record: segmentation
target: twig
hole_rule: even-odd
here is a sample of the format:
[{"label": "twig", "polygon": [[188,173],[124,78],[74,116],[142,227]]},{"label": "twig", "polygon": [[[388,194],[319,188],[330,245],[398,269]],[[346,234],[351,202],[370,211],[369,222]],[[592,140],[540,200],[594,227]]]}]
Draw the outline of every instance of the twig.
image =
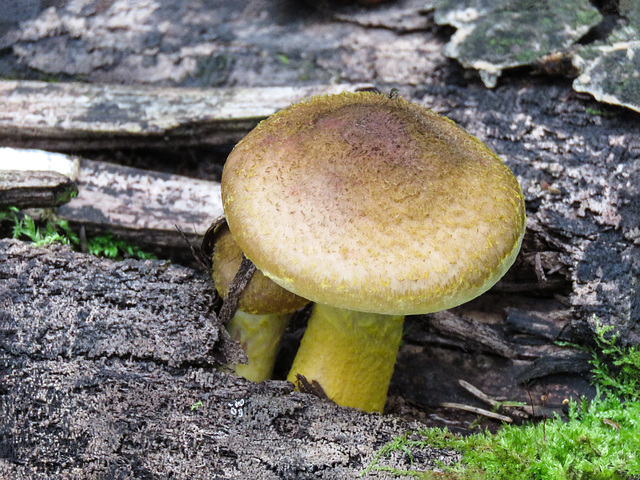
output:
[{"label": "twig", "polygon": [[458,382],[462,387],[477,398],[490,405],[495,408],[503,408],[508,411],[509,414],[515,415],[521,418],[526,418],[532,415],[532,411],[528,405],[505,405],[505,402],[497,400],[482,391],[465,380],[459,379]]},{"label": "twig", "polygon": [[229,287],[229,290],[227,295],[223,302],[219,315],[220,321],[225,324],[235,315],[241,295],[251,279],[256,270],[255,265],[243,255],[240,267]]},{"label": "twig", "polygon": [[[200,266],[205,272],[210,273],[211,267],[211,262],[210,257],[206,257],[203,253],[202,248],[197,248],[193,246],[188,238],[181,228],[177,225],[175,225],[175,228],[182,238],[190,250],[193,258]],[[195,228],[193,233],[198,234],[195,232]]]},{"label": "twig", "polygon": [[510,417],[479,408],[468,405],[456,403],[445,402],[440,404],[441,407],[448,408],[452,408],[471,412],[508,423],[512,423],[513,419]]},{"label": "twig", "polygon": [[494,407],[498,406],[499,402],[493,398],[486,394],[476,387],[464,380],[460,379],[459,378],[458,383],[470,393],[486,403]]}]

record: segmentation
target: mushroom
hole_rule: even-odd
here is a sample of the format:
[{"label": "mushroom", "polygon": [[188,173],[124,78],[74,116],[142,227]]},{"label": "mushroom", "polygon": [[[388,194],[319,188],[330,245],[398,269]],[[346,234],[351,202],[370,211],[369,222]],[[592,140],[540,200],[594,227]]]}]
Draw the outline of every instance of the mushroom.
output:
[{"label": "mushroom", "polygon": [[232,150],[222,173],[222,195],[225,214],[233,236],[244,253],[268,277],[282,287],[316,303],[288,378],[299,388],[309,384],[340,405],[382,412],[400,342],[404,315],[435,312],[461,305],[486,291],[502,277],[517,257],[525,227],[525,210],[521,188],[509,168],[482,143],[448,119],[401,97],[362,92],[314,97],[291,106],[263,121]]},{"label": "mushroom", "polygon": [[[260,271],[256,270],[251,277],[240,297],[237,310],[226,325],[226,329],[232,338],[240,343],[249,360],[247,364],[228,365],[227,367],[246,379],[257,382],[270,378],[272,373],[279,345],[291,314],[308,303],[308,301],[282,288],[263,275]],[[242,263],[243,254],[225,224],[216,228],[212,259],[212,275],[216,289],[222,298],[227,298],[230,286]]]}]

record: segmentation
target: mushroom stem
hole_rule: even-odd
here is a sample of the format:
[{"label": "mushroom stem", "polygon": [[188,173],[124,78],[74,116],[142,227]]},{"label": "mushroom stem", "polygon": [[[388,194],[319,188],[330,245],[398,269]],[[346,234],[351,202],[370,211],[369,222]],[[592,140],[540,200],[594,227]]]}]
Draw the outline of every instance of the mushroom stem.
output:
[{"label": "mushroom stem", "polygon": [[298,375],[302,376],[311,384],[317,383],[331,400],[341,405],[357,408],[370,412],[382,412],[386,401],[386,396],[401,340],[404,316],[396,316],[352,311],[315,303],[305,334],[287,379],[300,388]]},{"label": "mushroom stem", "polygon": [[225,327],[232,338],[240,343],[248,358],[248,364],[229,365],[237,374],[251,381],[258,382],[268,379],[272,373],[280,341],[284,333],[291,314],[251,314],[238,310]]}]

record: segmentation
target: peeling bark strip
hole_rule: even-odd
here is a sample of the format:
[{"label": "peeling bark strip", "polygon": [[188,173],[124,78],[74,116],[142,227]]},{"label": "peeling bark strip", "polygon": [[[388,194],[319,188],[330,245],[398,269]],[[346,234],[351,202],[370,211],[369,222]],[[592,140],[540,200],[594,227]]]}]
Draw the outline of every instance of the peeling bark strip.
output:
[{"label": "peeling bark strip", "polygon": [[[257,384],[215,371],[216,364],[241,362],[241,349],[229,339],[211,310],[212,286],[210,280],[188,269],[157,261],[134,261],[114,262],[72,252],[64,247],[35,248],[15,240],[0,240],[0,420],[0,478],[22,479],[83,478],[278,479],[285,478],[356,479],[387,441],[426,425],[393,417],[367,414],[293,391],[287,382],[269,381]],[[380,460],[378,464],[400,469],[433,469],[439,460],[447,464],[459,458],[454,452],[426,448]],[[392,474],[374,472],[361,478],[392,479]]]},{"label": "peeling bark strip", "polygon": [[0,87],[0,144],[7,146],[76,151],[89,148],[148,147],[236,143],[261,120],[292,103],[314,95],[357,89],[358,85],[204,89],[167,88],[69,83],[50,83],[30,81],[2,81]]},{"label": "peeling bark strip", "polygon": [[244,291],[256,271],[256,266],[242,254],[242,261],[237,273],[229,286],[227,296],[224,300],[219,315],[222,325],[228,323],[233,317],[237,311],[239,302]]}]

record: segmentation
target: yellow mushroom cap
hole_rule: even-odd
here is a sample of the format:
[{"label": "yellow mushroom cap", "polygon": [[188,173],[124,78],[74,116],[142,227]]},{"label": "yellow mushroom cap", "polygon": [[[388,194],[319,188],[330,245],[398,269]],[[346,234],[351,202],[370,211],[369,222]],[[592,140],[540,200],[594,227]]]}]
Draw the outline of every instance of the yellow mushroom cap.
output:
[{"label": "yellow mushroom cap", "polygon": [[521,189],[508,167],[482,143],[449,120],[420,105],[374,93],[363,92],[315,97],[289,107],[262,122],[235,147],[225,165],[222,180],[222,197],[229,228],[244,253],[267,276],[286,289],[313,301],[346,309],[387,314],[418,314],[442,310],[464,303],[489,289],[511,266],[519,250],[525,227],[525,210]]}]

